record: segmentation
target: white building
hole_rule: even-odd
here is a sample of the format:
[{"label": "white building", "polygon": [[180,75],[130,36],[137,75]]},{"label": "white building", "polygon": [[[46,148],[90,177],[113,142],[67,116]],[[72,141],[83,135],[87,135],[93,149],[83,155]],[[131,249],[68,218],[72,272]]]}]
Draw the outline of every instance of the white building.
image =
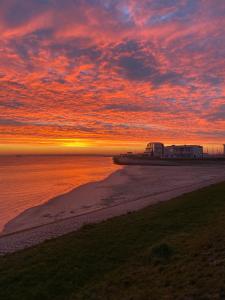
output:
[{"label": "white building", "polygon": [[151,142],[147,144],[147,146],[144,155],[146,155],[157,158],[202,158],[203,156],[203,147],[199,145],[178,145],[164,146],[164,144],[156,142]]},{"label": "white building", "polygon": [[168,146],[164,148],[164,157],[167,158],[202,158],[203,156],[203,147],[198,145],[171,145],[173,146]]},{"label": "white building", "polygon": [[155,142],[151,142],[149,143],[148,143],[145,151],[144,154],[149,156],[158,158],[162,158],[164,154],[164,145],[161,143]]}]

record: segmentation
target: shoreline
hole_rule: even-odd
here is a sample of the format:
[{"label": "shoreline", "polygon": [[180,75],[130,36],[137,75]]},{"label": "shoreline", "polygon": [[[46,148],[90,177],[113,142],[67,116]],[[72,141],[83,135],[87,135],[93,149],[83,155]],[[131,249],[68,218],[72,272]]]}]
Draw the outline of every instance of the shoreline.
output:
[{"label": "shoreline", "polygon": [[145,208],[162,202],[171,200],[179,196],[225,181],[222,177],[220,180],[205,182],[200,185],[186,187],[181,190],[175,190],[172,192],[161,193],[155,196],[155,201],[150,203],[148,198],[140,202],[141,199],[137,199],[128,203],[123,203],[91,212],[61,220],[56,221],[52,223],[40,225],[35,227],[26,229],[19,231],[6,234],[0,236],[0,256],[12,253],[35,246],[45,241],[59,237],[76,231],[84,227],[82,226],[100,223],[112,218],[117,217],[140,210]]},{"label": "shoreline", "polygon": [[[138,195],[138,192],[132,199],[131,194],[128,193],[128,197],[122,201],[112,201],[110,206],[108,202],[108,204],[91,211],[88,211],[61,219],[54,220],[46,224],[41,224],[27,228],[19,229],[18,231],[10,232],[6,232],[0,235],[0,254],[4,254],[14,252],[40,243],[46,240],[53,238],[78,230],[84,225],[96,223],[131,212],[140,210],[145,207],[153,205],[160,202],[167,201],[183,194],[197,190],[210,185],[225,181],[225,170],[221,169],[218,171],[219,175],[215,176],[214,174],[207,175],[210,170],[207,167],[207,170],[201,170],[206,176],[200,180],[193,180],[182,185],[174,186],[168,189],[161,189]],[[129,175],[123,183],[119,185],[123,190],[126,187],[130,187],[131,183],[135,186],[130,177],[137,171],[132,167],[133,174],[129,169],[128,173]],[[97,185],[101,184],[105,185],[112,175],[121,171],[125,172],[124,177],[127,171],[126,168],[117,171],[113,173],[104,180],[93,184]],[[117,183],[117,195],[118,197],[118,181]],[[142,177],[146,179],[146,174]],[[193,174],[190,172],[189,177]],[[130,193],[134,193],[132,189]],[[71,192],[67,193],[71,196]],[[47,208],[45,204],[43,208]]]},{"label": "shoreline", "polygon": [[[3,229],[0,233],[0,237],[9,234],[13,234],[14,232],[18,232],[41,226],[46,225],[77,216],[96,211],[96,209],[90,209],[86,206],[82,208],[77,208],[78,214],[74,215],[70,215],[66,217],[58,216],[53,220],[47,220],[47,216],[43,215],[44,219],[46,216],[46,220],[42,220],[43,223],[36,226],[29,226],[29,222],[26,222],[26,228],[24,228],[10,232],[5,233],[5,227],[15,221],[19,218],[19,219],[25,215],[25,216],[31,212],[35,211],[36,215],[36,210],[45,209],[47,214],[53,205],[53,210],[55,209],[54,205],[58,200],[62,202],[58,204],[60,209],[62,208],[62,204],[69,198],[69,200],[74,197],[83,197],[84,193],[89,195],[84,195],[88,198],[88,202],[90,205],[90,190],[97,190],[99,184],[104,184],[105,181],[110,180],[111,182],[111,178],[117,175],[124,168],[121,168],[109,174],[101,180],[97,181],[91,181],[74,187],[64,193],[57,195],[55,197],[48,199],[46,202],[26,209],[20,213],[14,218],[10,220],[4,225]],[[118,184],[118,177],[116,180],[112,183],[116,185]],[[97,197],[102,195],[95,194]],[[38,223],[42,223],[41,222],[38,218]],[[80,202],[79,204],[81,205],[84,204]],[[76,201],[79,202],[80,198]],[[74,193],[77,194],[79,195],[74,195]],[[96,205],[95,201],[93,204]],[[93,193],[92,196],[93,198]],[[73,198],[72,201],[73,203]]]},{"label": "shoreline", "polygon": [[0,165],[1,165],[0,170],[4,176],[0,183],[0,188],[1,192],[0,197],[0,233],[3,229],[4,225],[26,210],[33,207],[46,203],[51,199],[58,196],[69,192],[75,188],[83,184],[104,179],[110,174],[121,167],[113,165],[111,158],[101,157],[91,157],[87,158],[81,157],[61,157],[63,158],[47,157],[44,158],[40,157],[35,158],[29,157],[25,157],[21,159],[11,159],[1,160]]},{"label": "shoreline", "polygon": [[[10,236],[16,234],[28,231],[35,229],[58,223],[89,215],[110,209],[116,207],[122,206],[128,204],[154,196],[156,202],[152,202],[152,203],[148,205],[150,206],[166,201],[172,200],[173,198],[162,200],[163,199],[158,200],[158,196],[163,196],[166,194],[180,191],[182,189],[186,191],[182,194],[178,194],[178,196],[206,187],[223,182],[225,178],[219,178],[221,179],[215,181],[209,180],[210,181],[205,181],[200,184],[185,186],[179,189],[176,189],[176,188],[162,192],[157,193],[145,196],[128,201],[105,207],[100,208],[92,211],[83,212],[83,213],[68,217],[61,219],[56,220],[49,223],[42,224],[32,227],[25,228],[21,230],[5,233],[0,234],[0,239],[4,237]],[[135,210],[131,211],[127,211],[130,212],[137,211]],[[51,198],[50,201],[52,200]]]},{"label": "shoreline", "polygon": [[5,224],[0,236],[6,234],[51,223],[72,217],[74,217],[101,209],[110,207],[116,204],[131,202],[133,200],[145,197],[154,197],[155,194],[160,194],[188,186],[190,186],[216,178],[225,178],[225,170],[223,166],[212,166],[206,167],[200,166],[175,166],[171,167],[154,166],[150,167],[144,166],[126,166],[113,172],[103,179],[99,181],[94,181],[80,185],[67,192],[54,197],[44,203],[27,209]]}]

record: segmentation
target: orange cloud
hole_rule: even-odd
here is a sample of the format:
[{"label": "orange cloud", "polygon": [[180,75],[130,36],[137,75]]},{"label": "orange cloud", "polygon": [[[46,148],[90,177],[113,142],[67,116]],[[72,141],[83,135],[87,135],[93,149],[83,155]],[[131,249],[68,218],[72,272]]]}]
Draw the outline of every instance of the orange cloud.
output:
[{"label": "orange cloud", "polygon": [[217,5],[211,0],[199,0],[139,1],[133,0],[109,1],[47,1],[3,0],[0,5],[0,137],[1,145],[0,152],[25,151],[36,152],[54,152],[73,151],[107,152],[130,148],[138,149],[149,140],[161,140],[167,143],[184,142],[223,143],[225,138],[225,69],[224,62],[225,50],[224,22],[225,6],[224,1],[218,1]]}]

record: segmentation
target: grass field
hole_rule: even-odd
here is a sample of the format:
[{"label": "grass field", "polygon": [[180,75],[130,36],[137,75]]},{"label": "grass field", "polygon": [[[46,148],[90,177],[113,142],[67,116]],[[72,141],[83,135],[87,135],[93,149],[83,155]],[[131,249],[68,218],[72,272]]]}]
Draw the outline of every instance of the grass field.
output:
[{"label": "grass field", "polygon": [[36,300],[79,299],[92,300],[96,299],[107,300],[188,299],[225,299],[225,183],[221,183],[142,210],[109,220],[99,224],[86,226],[77,232],[44,243],[38,246],[10,255],[0,258],[0,299]]}]

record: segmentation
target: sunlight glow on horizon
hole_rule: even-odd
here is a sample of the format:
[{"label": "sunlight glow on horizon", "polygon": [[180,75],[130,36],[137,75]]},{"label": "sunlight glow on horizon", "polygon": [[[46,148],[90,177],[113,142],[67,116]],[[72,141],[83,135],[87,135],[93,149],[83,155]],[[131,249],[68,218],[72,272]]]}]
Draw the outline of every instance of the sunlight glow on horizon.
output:
[{"label": "sunlight glow on horizon", "polygon": [[[95,154],[110,155],[129,152],[140,153],[144,151],[146,146],[148,142],[151,142],[151,140],[144,142],[126,142],[103,141],[100,143],[91,143],[91,141],[84,142],[76,141],[70,141],[58,143],[54,143],[46,145],[36,144],[27,144],[29,143],[21,144],[17,144],[0,145],[0,155],[15,155],[20,154],[24,155],[29,154],[45,154],[49,155],[62,154],[77,154],[75,155],[84,154]],[[214,143],[189,143],[192,144],[198,144],[204,146],[204,153],[219,154],[223,153],[223,145]],[[179,145],[188,144],[180,142],[178,143],[165,143],[165,145],[170,145],[175,144]]]},{"label": "sunlight glow on horizon", "polygon": [[204,144],[212,152],[220,151],[225,139],[225,1],[201,0],[164,1],[148,0],[139,1],[135,0],[107,1],[72,0],[36,1],[2,0],[0,6],[0,154],[39,153],[114,153],[130,151],[141,151],[147,142],[160,141],[166,144]]}]

